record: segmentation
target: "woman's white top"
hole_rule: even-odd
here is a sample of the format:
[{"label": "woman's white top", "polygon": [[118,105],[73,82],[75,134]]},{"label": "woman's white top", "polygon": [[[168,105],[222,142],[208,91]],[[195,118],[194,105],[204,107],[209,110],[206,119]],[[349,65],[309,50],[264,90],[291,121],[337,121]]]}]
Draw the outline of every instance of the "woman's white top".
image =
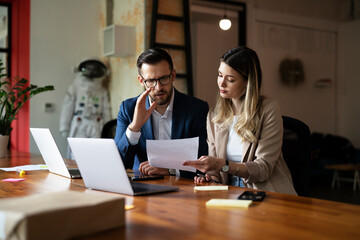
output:
[{"label": "woman's white top", "polygon": [[233,121],[230,127],[229,128],[229,133],[227,147],[226,151],[227,155],[227,160],[237,162],[242,162],[242,151],[243,145],[242,141],[240,137],[237,133],[234,128],[234,126],[238,118],[238,116],[234,116],[233,119]]}]

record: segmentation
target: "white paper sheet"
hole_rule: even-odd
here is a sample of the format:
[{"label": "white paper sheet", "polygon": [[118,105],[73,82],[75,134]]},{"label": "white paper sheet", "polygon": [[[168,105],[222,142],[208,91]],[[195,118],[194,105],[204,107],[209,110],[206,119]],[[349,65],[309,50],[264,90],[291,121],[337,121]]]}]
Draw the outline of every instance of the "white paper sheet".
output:
[{"label": "white paper sheet", "polygon": [[47,166],[43,164],[36,164],[34,165],[25,165],[13,167],[1,168],[0,169],[0,170],[7,171],[15,171],[19,169],[24,171],[28,171],[43,170],[48,170]]},{"label": "white paper sheet", "polygon": [[199,141],[199,137],[194,137],[196,138],[191,138],[171,140],[146,140],[148,161],[150,165],[155,167],[164,168],[184,170],[192,172],[196,172],[195,168],[187,166],[183,166],[183,162],[190,160],[197,160],[198,155]]},{"label": "white paper sheet", "polygon": [[220,185],[222,186],[196,186],[194,187],[194,191],[217,191],[228,190],[228,186],[226,185],[227,186]]}]

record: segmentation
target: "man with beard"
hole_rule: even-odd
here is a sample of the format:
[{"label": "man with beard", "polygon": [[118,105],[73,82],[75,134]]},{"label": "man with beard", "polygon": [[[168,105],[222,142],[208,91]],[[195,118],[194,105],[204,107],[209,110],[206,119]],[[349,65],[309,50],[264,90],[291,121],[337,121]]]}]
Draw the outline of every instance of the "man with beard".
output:
[{"label": "man with beard", "polygon": [[131,98],[122,102],[117,119],[117,125],[115,139],[118,148],[126,168],[131,168],[147,175],[174,175],[193,179],[194,173],[173,169],[158,168],[150,166],[147,160],[146,145],[146,139],[164,140],[199,137],[199,146],[198,157],[207,154],[208,148],[206,140],[207,136],[206,125],[206,118],[209,107],[207,103],[199,99],[185,95],[176,90],[173,85],[176,75],[172,60],[169,54],[163,49],[156,48],[147,50],[140,55],[137,61],[138,73],[138,82],[147,89],[137,97]]}]

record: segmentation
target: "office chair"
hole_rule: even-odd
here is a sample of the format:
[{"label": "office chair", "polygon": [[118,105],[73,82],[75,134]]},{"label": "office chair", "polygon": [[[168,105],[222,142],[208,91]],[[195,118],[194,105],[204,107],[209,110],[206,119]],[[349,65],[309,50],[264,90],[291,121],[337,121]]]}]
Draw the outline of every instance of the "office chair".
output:
[{"label": "office chair", "polygon": [[284,159],[291,173],[294,186],[296,191],[299,196],[308,196],[309,189],[310,173],[311,144],[311,136],[309,127],[304,123],[300,120],[285,116],[282,116],[283,120],[284,134],[283,138],[282,151]]},{"label": "office chair", "polygon": [[115,136],[117,123],[117,119],[113,119],[113,120],[108,121],[103,127],[101,135],[101,138],[114,138]]}]

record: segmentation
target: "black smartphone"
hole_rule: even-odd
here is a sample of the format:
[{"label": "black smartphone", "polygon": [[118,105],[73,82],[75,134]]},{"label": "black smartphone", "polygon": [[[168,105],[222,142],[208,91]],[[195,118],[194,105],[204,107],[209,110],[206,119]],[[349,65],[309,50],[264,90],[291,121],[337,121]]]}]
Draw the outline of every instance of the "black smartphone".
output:
[{"label": "black smartphone", "polygon": [[164,179],[164,176],[158,175],[148,176],[150,175],[138,175],[136,176],[131,176],[128,178],[132,181],[140,181],[153,180]]},{"label": "black smartphone", "polygon": [[237,198],[240,200],[247,200],[258,201],[262,201],[266,196],[266,192],[262,191],[245,191]]}]

